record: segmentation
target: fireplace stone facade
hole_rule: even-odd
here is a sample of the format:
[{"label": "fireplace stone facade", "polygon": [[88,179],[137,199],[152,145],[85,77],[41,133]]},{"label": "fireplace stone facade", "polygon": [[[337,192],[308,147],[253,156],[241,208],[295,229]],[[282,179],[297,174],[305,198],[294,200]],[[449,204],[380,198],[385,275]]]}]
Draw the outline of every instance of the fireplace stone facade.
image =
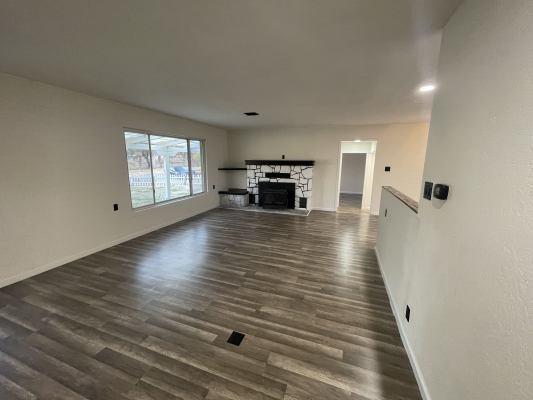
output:
[{"label": "fireplace stone facade", "polygon": [[[247,161],[247,189],[252,195],[252,199],[255,199],[255,203],[259,204],[259,182],[280,182],[295,183],[295,209],[310,209],[311,204],[313,165],[297,165],[295,161],[282,161],[284,165],[269,163],[262,164],[258,163],[254,164]],[[288,178],[267,177],[267,173],[270,177],[272,173],[279,174],[290,174]],[[304,199],[302,202],[300,199]]]}]

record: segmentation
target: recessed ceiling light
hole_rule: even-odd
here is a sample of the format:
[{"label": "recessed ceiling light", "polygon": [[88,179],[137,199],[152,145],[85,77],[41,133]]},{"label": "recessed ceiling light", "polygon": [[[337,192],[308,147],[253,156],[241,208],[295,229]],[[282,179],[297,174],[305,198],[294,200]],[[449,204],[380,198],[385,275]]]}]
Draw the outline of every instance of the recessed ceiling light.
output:
[{"label": "recessed ceiling light", "polygon": [[423,93],[430,92],[434,91],[436,89],[436,85],[434,84],[428,84],[420,86],[419,91],[419,92]]},{"label": "recessed ceiling light", "polygon": [[361,142],[361,140],[354,140],[354,142]]},{"label": "recessed ceiling light", "polygon": [[256,112],[245,112],[244,115],[249,116],[257,116],[260,114]]}]

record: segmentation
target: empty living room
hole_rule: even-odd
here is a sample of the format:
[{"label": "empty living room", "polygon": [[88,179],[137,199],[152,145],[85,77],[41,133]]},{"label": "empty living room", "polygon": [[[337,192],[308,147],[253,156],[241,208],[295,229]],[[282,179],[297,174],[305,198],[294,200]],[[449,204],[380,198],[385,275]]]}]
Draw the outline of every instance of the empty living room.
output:
[{"label": "empty living room", "polygon": [[533,400],[533,0],[0,0],[0,400]]}]

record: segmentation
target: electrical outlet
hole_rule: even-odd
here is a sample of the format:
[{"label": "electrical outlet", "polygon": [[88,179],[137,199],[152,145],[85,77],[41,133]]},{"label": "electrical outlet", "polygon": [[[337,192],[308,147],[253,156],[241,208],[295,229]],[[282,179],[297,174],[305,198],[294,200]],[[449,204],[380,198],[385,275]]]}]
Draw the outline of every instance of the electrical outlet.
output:
[{"label": "electrical outlet", "polygon": [[385,217],[387,217],[388,209],[385,209],[385,215],[384,213]]},{"label": "electrical outlet", "polygon": [[285,155],[282,155],[282,159],[285,159]]},{"label": "electrical outlet", "polygon": [[212,185],[213,190],[215,190],[216,186],[217,185]]},{"label": "electrical outlet", "polygon": [[385,172],[390,172],[391,171],[391,167],[389,166],[385,166]]},{"label": "electrical outlet", "polygon": [[113,205],[113,209],[114,211],[118,211],[119,207],[117,203],[116,203],[114,204]]},{"label": "electrical outlet", "polygon": [[409,306],[410,305],[406,305],[406,309],[405,316],[408,323],[410,320],[410,316],[411,310]]}]

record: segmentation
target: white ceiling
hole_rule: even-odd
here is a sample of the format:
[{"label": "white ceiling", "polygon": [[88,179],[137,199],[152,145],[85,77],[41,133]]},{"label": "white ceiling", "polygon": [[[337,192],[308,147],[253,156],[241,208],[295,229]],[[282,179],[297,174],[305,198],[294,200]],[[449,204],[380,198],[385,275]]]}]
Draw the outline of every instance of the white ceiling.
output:
[{"label": "white ceiling", "polygon": [[[0,0],[0,71],[30,78],[87,93],[149,108],[227,128],[240,128],[279,125],[366,124],[428,120],[433,96],[416,94],[417,85],[435,78],[440,42],[440,31],[461,0]],[[258,111],[260,117],[243,117],[245,111]]]}]

